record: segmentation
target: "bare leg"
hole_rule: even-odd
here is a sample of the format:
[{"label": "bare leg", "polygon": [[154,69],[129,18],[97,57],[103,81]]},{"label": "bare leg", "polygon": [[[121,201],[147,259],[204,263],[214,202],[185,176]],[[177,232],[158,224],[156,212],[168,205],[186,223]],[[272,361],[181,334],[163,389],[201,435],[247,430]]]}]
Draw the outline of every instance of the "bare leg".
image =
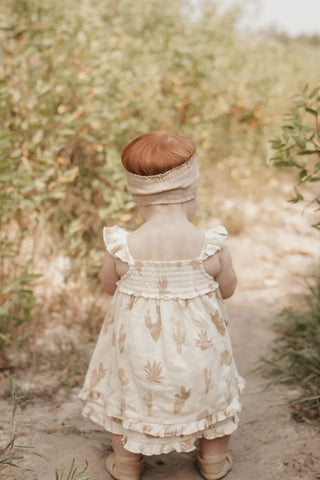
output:
[{"label": "bare leg", "polygon": [[110,433],[110,437],[113,445],[114,453],[111,453],[106,459],[106,467],[107,471],[111,474],[113,478],[120,480],[140,480],[140,476],[143,469],[143,458],[141,454],[132,453],[125,449],[122,443],[122,435],[118,435]]},{"label": "bare leg", "polygon": [[129,451],[125,449],[122,443],[122,435],[112,434],[114,433],[109,433],[113,448],[114,452],[117,456],[125,459],[126,460],[132,461],[134,462],[141,459],[141,454],[134,453]]},{"label": "bare leg", "polygon": [[223,478],[232,468],[232,457],[226,453],[230,437],[230,435],[221,437],[210,440],[204,439],[200,439],[200,453],[197,458],[198,467],[203,477],[207,480],[217,480]]},{"label": "bare leg", "polygon": [[221,437],[210,440],[204,438],[200,439],[200,454],[202,458],[213,461],[221,459],[225,454],[227,450],[228,445],[230,438],[230,434],[225,436]]}]

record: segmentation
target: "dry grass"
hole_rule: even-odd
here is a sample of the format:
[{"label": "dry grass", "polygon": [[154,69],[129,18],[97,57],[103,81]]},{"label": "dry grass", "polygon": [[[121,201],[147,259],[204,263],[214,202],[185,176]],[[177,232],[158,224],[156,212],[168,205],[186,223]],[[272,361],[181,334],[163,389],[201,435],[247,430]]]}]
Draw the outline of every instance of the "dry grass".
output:
[{"label": "dry grass", "polygon": [[[11,396],[13,404],[12,414],[11,421],[10,430],[8,434],[8,440],[2,445],[0,445],[0,471],[7,467],[17,468],[18,469],[20,468],[19,463],[24,457],[17,453],[17,448],[16,443],[18,436],[18,431],[16,419],[16,415],[19,408],[21,408],[26,401],[24,397],[21,397],[15,388],[11,388]],[[23,447],[19,447],[20,449]]]},{"label": "dry grass", "polygon": [[292,413],[294,418],[301,421],[315,421],[320,422],[320,279],[315,287],[310,287],[310,292],[305,297],[305,303],[304,307],[297,310],[288,309],[283,313],[281,322],[276,325],[279,332],[279,339],[274,350],[274,359],[267,362],[273,369],[272,383],[284,383],[298,386],[301,390],[301,396],[292,401]]},{"label": "dry grass", "polygon": [[79,471],[77,470],[80,468],[75,465],[75,461],[74,457],[68,471],[65,475],[65,469],[63,469],[60,473],[56,468],[55,473],[55,479],[58,480],[90,480],[91,476],[85,475],[88,467],[88,463],[89,462],[85,461],[85,465],[83,469]]}]

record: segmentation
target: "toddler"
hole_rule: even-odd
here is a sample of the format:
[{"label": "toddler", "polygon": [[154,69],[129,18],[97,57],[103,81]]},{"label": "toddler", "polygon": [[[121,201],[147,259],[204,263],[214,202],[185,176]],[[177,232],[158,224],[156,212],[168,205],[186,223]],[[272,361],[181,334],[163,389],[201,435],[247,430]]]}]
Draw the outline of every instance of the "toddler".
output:
[{"label": "toddler", "polygon": [[195,216],[197,188],[199,177],[193,141],[179,135],[160,132],[149,132],[133,140],[122,152],[122,161],[127,177],[128,189],[138,207],[143,223],[137,230],[131,233],[117,226],[103,229],[106,251],[100,276],[103,287],[113,298],[92,357],[80,398],[86,401],[82,414],[105,428],[110,434],[114,452],[106,459],[106,469],[117,480],[139,480],[143,467],[143,455],[163,454],[171,451],[188,452],[199,446],[197,461],[198,467],[204,479],[211,480],[223,478],[233,466],[227,447],[231,433],[236,430],[241,406],[238,397],[245,383],[238,373],[234,362],[227,323],[227,315],[223,300],[233,294],[236,284],[236,278],[226,243],[228,234],[223,226],[202,232],[191,223]]}]

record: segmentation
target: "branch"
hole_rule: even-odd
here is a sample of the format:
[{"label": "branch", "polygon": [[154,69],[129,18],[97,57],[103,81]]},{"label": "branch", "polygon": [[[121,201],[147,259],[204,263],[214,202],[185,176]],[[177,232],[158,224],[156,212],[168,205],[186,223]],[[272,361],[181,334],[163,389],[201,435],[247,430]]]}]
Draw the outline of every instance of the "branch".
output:
[{"label": "branch", "polygon": [[320,154],[320,150],[306,150],[297,152],[299,155],[305,155]]},{"label": "branch", "polygon": [[317,114],[315,117],[315,127],[316,133],[318,140],[320,140],[319,127],[319,118]]}]

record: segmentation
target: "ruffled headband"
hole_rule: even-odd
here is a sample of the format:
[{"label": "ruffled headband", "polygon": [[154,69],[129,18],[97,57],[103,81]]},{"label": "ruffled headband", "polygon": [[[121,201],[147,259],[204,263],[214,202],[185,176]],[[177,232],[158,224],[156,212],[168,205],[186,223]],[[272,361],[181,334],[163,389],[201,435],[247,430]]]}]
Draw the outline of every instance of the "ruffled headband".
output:
[{"label": "ruffled headband", "polygon": [[160,174],[147,176],[139,175],[126,171],[127,182],[128,190],[137,205],[161,204],[182,203],[186,202],[196,197],[199,178],[199,172],[196,161],[195,154],[188,161],[179,166]]}]

